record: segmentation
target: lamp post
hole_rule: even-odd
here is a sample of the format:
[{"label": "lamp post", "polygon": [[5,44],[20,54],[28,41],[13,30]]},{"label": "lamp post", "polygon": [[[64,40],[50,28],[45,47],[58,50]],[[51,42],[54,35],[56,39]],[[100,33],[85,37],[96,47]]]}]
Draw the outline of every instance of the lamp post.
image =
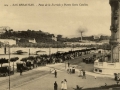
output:
[{"label": "lamp post", "polygon": [[58,40],[57,42],[57,53],[58,51]]},{"label": "lamp post", "polygon": [[66,60],[65,62],[65,70],[66,68]]},{"label": "lamp post", "polygon": [[49,44],[49,57],[51,54],[51,49]]},{"label": "lamp post", "polygon": [[[9,70],[10,68],[10,46],[8,41],[9,49]],[[10,69],[9,71],[9,90],[10,90]]]},{"label": "lamp post", "polygon": [[74,43],[73,45],[73,52],[74,50]]},{"label": "lamp post", "polygon": [[29,57],[30,55],[30,48],[29,50]]},{"label": "lamp post", "polygon": [[8,63],[9,61],[9,90],[10,90],[10,46],[8,41],[3,43],[5,43],[5,46],[8,45],[8,49],[9,59]]}]

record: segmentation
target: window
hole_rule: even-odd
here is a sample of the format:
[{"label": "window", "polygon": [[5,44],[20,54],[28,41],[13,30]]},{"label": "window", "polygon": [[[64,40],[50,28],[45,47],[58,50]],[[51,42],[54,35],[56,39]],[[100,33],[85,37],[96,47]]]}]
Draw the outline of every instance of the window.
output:
[{"label": "window", "polygon": [[99,70],[99,72],[102,72],[102,70]]},{"label": "window", "polygon": [[97,69],[94,70],[97,72]]}]

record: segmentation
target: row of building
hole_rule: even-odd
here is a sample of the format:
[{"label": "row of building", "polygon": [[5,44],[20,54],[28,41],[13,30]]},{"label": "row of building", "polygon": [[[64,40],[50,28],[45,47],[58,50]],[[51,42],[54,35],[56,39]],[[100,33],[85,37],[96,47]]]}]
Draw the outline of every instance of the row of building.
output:
[{"label": "row of building", "polygon": [[[9,45],[16,45],[17,44],[16,40],[10,39],[0,39],[0,42],[5,44],[9,43]],[[29,41],[28,39],[29,43],[36,43],[36,40],[34,39],[29,39]]]}]

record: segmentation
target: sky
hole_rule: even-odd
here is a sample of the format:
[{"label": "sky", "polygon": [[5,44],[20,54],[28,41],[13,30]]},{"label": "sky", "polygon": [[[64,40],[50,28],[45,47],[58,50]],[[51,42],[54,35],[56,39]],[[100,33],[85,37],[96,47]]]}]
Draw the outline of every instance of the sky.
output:
[{"label": "sky", "polygon": [[[60,34],[66,37],[75,37],[80,36],[80,33],[78,31],[78,30],[83,29],[85,29],[85,32],[82,34],[85,35],[89,36],[92,35],[98,35],[102,34],[107,35],[111,35],[110,29],[111,19],[111,8],[109,4],[109,0],[1,0],[0,7],[0,27],[3,26],[8,26],[15,31],[17,31],[28,30],[28,29],[37,31],[39,30],[43,30],[41,31],[52,33],[56,35]],[[20,4],[26,5],[25,4],[28,6],[20,6]],[[45,6],[40,6],[40,4],[41,4]],[[28,5],[31,4],[31,6]],[[44,5],[46,5],[47,3],[47,6]]]}]

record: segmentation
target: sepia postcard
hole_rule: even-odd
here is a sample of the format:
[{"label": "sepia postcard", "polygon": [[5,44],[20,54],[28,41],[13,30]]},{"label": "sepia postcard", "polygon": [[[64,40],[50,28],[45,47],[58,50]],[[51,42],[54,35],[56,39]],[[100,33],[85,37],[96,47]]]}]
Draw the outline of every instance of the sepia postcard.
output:
[{"label": "sepia postcard", "polygon": [[119,47],[120,39],[119,41],[120,36],[119,34],[120,0],[0,0],[0,62],[0,90],[120,90],[120,83],[119,85],[120,78],[120,52]]}]

